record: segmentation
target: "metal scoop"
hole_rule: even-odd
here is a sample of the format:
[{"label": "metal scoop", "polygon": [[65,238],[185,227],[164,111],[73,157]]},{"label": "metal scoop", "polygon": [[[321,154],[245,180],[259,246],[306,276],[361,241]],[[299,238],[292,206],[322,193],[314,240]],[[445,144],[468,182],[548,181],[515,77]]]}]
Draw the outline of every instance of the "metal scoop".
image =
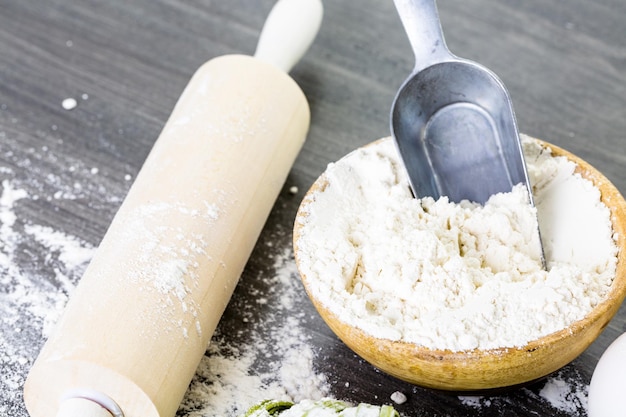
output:
[{"label": "metal scoop", "polygon": [[438,16],[435,0],[394,0],[415,55],[416,66],[397,94],[391,110],[391,129],[407,170],[414,194],[418,197],[430,196],[436,199],[443,195],[456,202],[466,199],[483,204],[495,193],[511,191],[514,185],[521,183],[527,185],[532,205],[532,196],[511,101],[503,84],[494,73],[479,64],[456,57],[447,49]]},{"label": "metal scoop", "polygon": [[[479,64],[456,57],[447,49],[434,0],[394,0],[416,58],[415,68],[396,95],[391,112],[391,130],[407,171],[413,192],[416,197],[430,196],[436,199],[446,195],[451,201],[458,202],[465,199],[483,204],[495,193],[512,191],[513,186],[522,183],[527,187],[531,205],[534,205],[531,189],[511,101],[503,84],[494,73]],[[542,247],[541,258],[544,270],[546,266]]]}]

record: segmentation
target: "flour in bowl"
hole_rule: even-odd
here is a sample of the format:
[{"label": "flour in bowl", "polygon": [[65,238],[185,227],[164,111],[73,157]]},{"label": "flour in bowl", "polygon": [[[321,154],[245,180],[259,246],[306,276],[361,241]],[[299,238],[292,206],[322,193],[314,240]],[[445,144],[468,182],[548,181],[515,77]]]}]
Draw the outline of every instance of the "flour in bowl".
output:
[{"label": "flour in bowl", "polygon": [[[345,323],[359,328],[375,337],[414,343],[429,348],[455,351],[517,347],[561,329],[582,318],[604,299],[615,274],[618,250],[613,237],[609,210],[600,200],[600,192],[592,183],[574,172],[576,165],[563,157],[554,157],[535,140],[523,136],[525,154],[537,212],[529,203],[526,187],[518,185],[510,192],[495,195],[483,206],[466,201],[456,204],[446,199],[413,199],[404,170],[392,140],[387,138],[355,151],[328,167],[321,180],[324,184],[306,196],[298,215],[296,254],[300,271],[312,296]],[[540,219],[543,244],[547,259],[547,271],[542,268],[536,217]]]}]

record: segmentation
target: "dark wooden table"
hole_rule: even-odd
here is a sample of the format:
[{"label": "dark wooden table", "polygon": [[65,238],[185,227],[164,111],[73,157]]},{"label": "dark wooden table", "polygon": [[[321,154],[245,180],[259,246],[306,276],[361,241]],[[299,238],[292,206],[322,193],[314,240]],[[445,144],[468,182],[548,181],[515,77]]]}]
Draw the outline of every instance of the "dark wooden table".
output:
[{"label": "dark wooden table", "polygon": [[[42,343],[43,319],[16,315],[15,292],[21,279],[36,279],[45,291],[62,291],[68,286],[54,280],[51,247],[28,237],[29,224],[75,237],[80,244],[96,247],[189,78],[206,59],[229,53],[253,53],[261,26],[274,1],[268,0],[193,1],[0,0],[0,180],[4,189],[23,189],[30,197],[0,203],[1,213],[15,214],[16,218],[0,217],[2,237],[13,241],[0,243],[0,413],[15,417],[27,416],[19,389]],[[440,0],[439,7],[448,45],[455,54],[483,63],[502,78],[513,99],[520,130],[570,150],[601,170],[625,194],[626,188],[626,2],[619,0],[584,1]],[[388,134],[388,112],[395,92],[413,66],[411,51],[391,0],[326,1],[322,30],[310,51],[291,73],[310,99],[312,123],[308,140],[294,166],[220,326],[220,337],[233,336],[243,323],[237,319],[241,305],[258,310],[250,317],[262,320],[262,310],[272,307],[254,300],[267,289],[255,281],[259,275],[271,273],[275,256],[289,249],[291,225],[303,193],[328,164],[357,147]],[[499,395],[470,399],[415,387],[386,376],[355,356],[334,337],[305,298],[297,307],[315,349],[314,367],[328,377],[331,395],[352,401],[387,402],[392,391],[403,391],[409,401],[397,407],[406,416],[490,416],[585,415],[586,388],[600,354],[626,327],[626,312],[623,308],[595,343],[555,377],[579,388],[569,396],[570,405],[552,404],[541,394],[545,381]],[[74,98],[78,105],[70,111],[61,105],[66,98]],[[295,196],[288,188],[299,187]]]}]

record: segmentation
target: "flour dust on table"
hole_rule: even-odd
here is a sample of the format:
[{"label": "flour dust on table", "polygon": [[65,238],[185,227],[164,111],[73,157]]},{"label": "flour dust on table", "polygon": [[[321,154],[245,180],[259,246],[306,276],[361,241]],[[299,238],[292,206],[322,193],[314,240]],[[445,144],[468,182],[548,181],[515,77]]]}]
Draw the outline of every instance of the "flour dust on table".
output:
[{"label": "flour dust on table", "polygon": [[265,283],[266,292],[258,294],[258,303],[268,307],[262,322],[254,322],[244,307],[237,309],[241,320],[248,323],[246,334],[242,336],[245,342],[232,343],[233,335],[224,334],[225,329],[220,326],[199,366],[179,411],[179,416],[201,417],[235,416],[244,412],[252,405],[264,400],[273,399],[298,402],[305,399],[320,399],[330,392],[325,376],[316,372],[314,366],[315,356],[309,335],[302,326],[303,314],[295,306],[304,301],[291,248],[287,247],[274,256],[274,271],[256,278]]},{"label": "flour dust on table", "polygon": [[[92,256],[94,249],[90,244],[76,237],[46,226],[24,222],[19,216],[21,204],[34,197],[21,186],[9,180],[3,180],[0,198],[0,284],[2,290],[0,297],[1,332],[0,337],[0,365],[3,377],[0,381],[0,397],[16,399],[21,397],[21,389],[28,371],[34,360],[43,341],[60,315],[68,297]],[[0,401],[0,414],[18,416],[17,410],[6,408],[7,401]]]},{"label": "flour dust on table", "polygon": [[467,407],[480,412],[495,411],[501,410],[506,404],[512,402],[511,398],[520,395],[532,400],[547,402],[559,415],[586,416],[588,411],[588,396],[589,386],[584,376],[573,366],[567,366],[547,378],[544,383],[534,388],[521,388],[518,392],[513,392],[509,395],[495,396],[458,396],[459,400]]}]

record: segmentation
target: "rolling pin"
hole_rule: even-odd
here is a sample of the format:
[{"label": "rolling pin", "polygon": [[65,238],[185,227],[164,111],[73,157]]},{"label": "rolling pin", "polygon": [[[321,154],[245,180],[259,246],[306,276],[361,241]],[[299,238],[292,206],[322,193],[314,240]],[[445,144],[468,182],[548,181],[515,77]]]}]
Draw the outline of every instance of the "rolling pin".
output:
[{"label": "rolling pin", "polygon": [[65,308],[62,316],[31,369],[24,387],[25,404],[31,417],[169,417],[174,416],[211,338],[309,129],[309,106],[302,91],[287,73],[313,42],[321,23],[322,5],[320,0],[279,0],[269,14],[254,56],[230,55],[208,60],[191,78]]}]

